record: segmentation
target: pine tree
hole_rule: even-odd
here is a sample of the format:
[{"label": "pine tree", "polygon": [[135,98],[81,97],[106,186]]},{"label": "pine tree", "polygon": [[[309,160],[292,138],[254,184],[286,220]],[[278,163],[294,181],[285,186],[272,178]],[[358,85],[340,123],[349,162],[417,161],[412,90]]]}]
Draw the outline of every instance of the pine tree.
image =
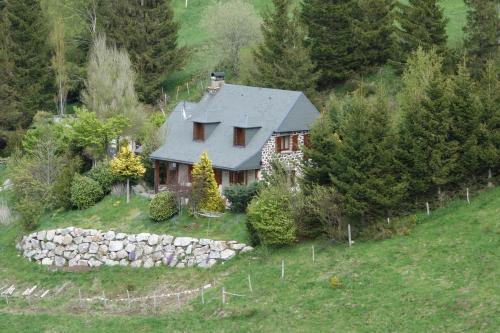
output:
[{"label": "pine tree", "polygon": [[359,218],[363,221],[368,222],[378,218],[390,216],[406,194],[406,184],[397,172],[398,168],[396,157],[396,133],[392,125],[387,99],[381,94],[373,101],[363,96],[362,91],[356,91],[345,106],[344,117],[340,131],[342,140],[338,151],[334,156],[331,174],[333,185],[344,198],[344,204],[348,215]]},{"label": "pine tree", "polygon": [[186,54],[186,49],[177,46],[178,23],[174,21],[173,13],[167,0],[108,0],[101,1],[98,11],[101,32],[105,32],[109,42],[114,43],[117,47],[126,49],[130,56],[133,64],[138,75],[136,85],[140,99],[148,103],[153,103],[161,93],[161,88],[167,78],[182,65]]},{"label": "pine tree", "polygon": [[[456,169],[457,155],[457,143],[451,140],[451,125],[449,80],[442,73],[442,59],[433,51],[427,53],[420,49],[408,60],[408,67],[403,77],[403,98],[402,102],[403,118],[400,131],[400,140],[399,155],[408,180],[412,198],[420,199],[437,190],[440,200],[443,187],[451,183],[455,180],[453,173]],[[422,79],[418,74],[427,72],[428,78]]]},{"label": "pine tree", "polygon": [[53,84],[53,77],[50,66],[50,49],[47,44],[48,36],[48,30],[44,22],[39,2],[35,0],[18,0],[14,1],[6,1],[2,4],[3,8],[0,14],[0,28],[2,32],[0,51],[0,75],[2,82],[0,90],[3,98],[8,102],[0,107],[3,116],[7,115],[7,121],[1,124],[9,129],[29,126],[35,113],[40,110],[49,110],[54,106],[53,98],[55,91]]},{"label": "pine tree", "polygon": [[255,68],[252,74],[252,83],[259,86],[302,91],[312,94],[316,84],[317,76],[314,72],[314,67],[310,58],[310,51],[303,44],[305,35],[298,19],[298,13],[295,11],[290,19],[289,15],[291,0],[272,0],[276,9],[272,12],[268,12],[264,15],[262,28],[263,40],[254,52]]},{"label": "pine tree", "polygon": [[357,50],[361,64],[365,67],[371,67],[385,64],[392,54],[394,50],[394,41],[392,35],[394,31],[393,25],[394,21],[392,13],[394,2],[393,0],[363,0],[357,2],[356,11],[357,14],[354,17],[354,34],[356,42],[358,45]]},{"label": "pine tree", "polygon": [[497,5],[494,1],[488,0],[465,0],[468,6],[467,23],[464,29],[465,35],[464,46],[468,56],[469,64],[472,73],[474,77],[478,77],[482,72],[484,66],[488,59],[493,59],[498,53],[498,43],[500,39],[500,19],[498,15]]},{"label": "pine tree", "polygon": [[408,4],[399,3],[396,17],[400,27],[396,31],[398,47],[395,57],[395,61],[400,64],[406,63],[406,58],[420,46],[426,51],[435,48],[438,54],[444,56],[447,51],[447,36],[446,29],[447,21],[442,7],[438,5],[438,0],[409,0]]},{"label": "pine tree", "polygon": [[145,169],[141,162],[140,157],[135,155],[129,148],[127,144],[121,148],[121,149],[117,156],[111,160],[110,165],[113,174],[119,177],[126,178],[127,196],[127,203],[131,202],[130,201],[130,178],[136,178],[143,175],[145,173]]},{"label": "pine tree", "polygon": [[450,114],[452,122],[450,135],[450,139],[456,142],[458,147],[457,151],[459,160],[456,170],[454,173],[459,180],[464,181],[469,180],[479,168],[479,153],[478,138],[480,127],[480,101],[477,95],[477,90],[476,83],[470,78],[470,74],[468,70],[465,66],[461,65],[457,74],[453,78],[452,83],[452,97],[450,105]]},{"label": "pine tree", "polygon": [[482,102],[482,112],[480,113],[479,150],[479,156],[481,164],[481,171],[487,171],[488,175],[488,186],[493,186],[492,177],[494,172],[500,171],[500,78],[500,67],[498,63],[491,60],[486,63],[480,84],[480,98]]},{"label": "pine tree", "polygon": [[353,30],[352,19],[355,4],[353,0],[304,0],[302,7],[302,19],[304,23],[308,28],[308,38],[311,48],[311,56],[320,74],[319,84],[320,88],[325,88],[332,87],[334,83],[345,80],[355,69],[359,68],[359,62]]},{"label": "pine tree", "polygon": [[340,147],[341,141],[338,132],[338,122],[337,124],[335,113],[338,112],[335,105],[329,113],[323,113],[310,130],[310,145],[302,148],[306,158],[303,162],[302,169],[304,173],[304,183],[309,186],[315,185],[332,186],[331,176],[333,165],[333,159]]},{"label": "pine tree", "polygon": [[192,198],[194,202],[195,209],[199,211],[219,212],[224,211],[224,205],[216,181],[212,165],[207,153],[205,151],[200,157],[199,162],[193,165],[192,174]]}]

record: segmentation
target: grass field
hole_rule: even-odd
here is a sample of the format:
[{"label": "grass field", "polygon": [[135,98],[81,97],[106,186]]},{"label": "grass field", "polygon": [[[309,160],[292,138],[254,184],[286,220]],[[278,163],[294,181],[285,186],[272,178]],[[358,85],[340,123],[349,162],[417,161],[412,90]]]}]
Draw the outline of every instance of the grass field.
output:
[{"label": "grass field", "polygon": [[[147,270],[113,267],[80,272],[54,271],[29,262],[17,255],[14,243],[23,232],[16,226],[0,227],[0,281],[3,286],[14,282],[20,289],[37,284],[52,289],[66,282],[69,286],[65,295],[31,305],[20,301],[8,305],[0,298],[0,332],[121,332],[128,329],[137,332],[330,332],[496,332],[500,326],[500,286],[497,279],[500,274],[500,188],[473,195],[471,206],[462,201],[452,202],[448,207],[433,212],[431,216],[419,215],[417,225],[408,235],[377,242],[356,242],[351,249],[345,245],[318,241],[275,250],[261,248],[208,270],[155,268]],[[183,290],[216,280],[215,287],[205,293],[206,305],[202,305],[198,296],[177,310],[175,306],[159,316],[135,312],[115,314],[99,305],[83,310],[68,299],[76,299],[80,288],[88,296],[98,296],[104,291],[111,297],[121,295],[128,289],[144,295],[158,289]],[[144,220],[126,220],[127,212],[145,205],[135,199],[125,213],[98,211],[109,209],[109,202],[104,201],[92,210],[68,213],[66,221],[56,215],[53,219],[45,218],[42,226],[75,224],[85,226],[87,216],[99,214],[99,220],[91,220],[100,227],[124,219],[123,229],[161,231],[161,227],[149,224]],[[247,295],[240,298],[229,296],[226,306],[221,305],[221,286],[230,292]],[[337,290],[330,286],[329,278],[338,276],[342,284]],[[285,280],[280,280],[281,260],[285,260]],[[253,293],[248,292],[247,277],[251,274]],[[316,261],[311,261],[311,246],[315,247]]]}]

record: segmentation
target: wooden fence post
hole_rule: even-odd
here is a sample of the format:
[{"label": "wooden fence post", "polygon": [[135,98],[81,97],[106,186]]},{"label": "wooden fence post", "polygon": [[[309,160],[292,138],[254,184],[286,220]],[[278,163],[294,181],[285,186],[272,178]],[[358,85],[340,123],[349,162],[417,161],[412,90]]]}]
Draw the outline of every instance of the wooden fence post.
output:
[{"label": "wooden fence post", "polygon": [[250,274],[248,274],[248,281],[250,292],[253,293],[253,290],[251,280]]},{"label": "wooden fence post", "polygon": [[349,223],[348,225],[348,240],[349,246],[350,248],[352,244],[351,231],[351,227]]},{"label": "wooden fence post", "polygon": [[222,287],[222,305],[226,304],[225,303],[225,289],[226,288]]},{"label": "wooden fence post", "polygon": [[468,189],[467,187],[466,191],[467,201],[469,205],[470,203],[469,188]]},{"label": "wooden fence post", "polygon": [[313,264],[315,261],[315,249],[313,245],[312,247],[312,258]]},{"label": "wooden fence post", "polygon": [[285,264],[284,260],[282,260],[281,267],[281,277],[282,281],[284,279],[285,271]]},{"label": "wooden fence post", "polygon": [[426,202],[426,205],[427,215],[430,215],[430,209],[429,202]]},{"label": "wooden fence post", "polygon": [[201,289],[201,296],[202,304],[205,304],[204,297],[204,286],[202,286]]}]

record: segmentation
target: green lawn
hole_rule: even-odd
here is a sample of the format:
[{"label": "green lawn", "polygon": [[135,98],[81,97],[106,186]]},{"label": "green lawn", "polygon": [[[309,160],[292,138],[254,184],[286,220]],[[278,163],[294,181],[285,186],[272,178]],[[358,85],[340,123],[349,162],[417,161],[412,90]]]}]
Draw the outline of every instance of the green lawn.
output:
[{"label": "green lawn", "polygon": [[[16,226],[0,227],[0,281],[2,286],[13,282],[21,289],[35,284],[53,289],[65,283],[71,285],[63,296],[30,306],[24,301],[7,304],[0,298],[0,332],[7,332],[121,332],[128,329],[138,332],[307,332],[496,332],[500,326],[500,286],[497,279],[500,274],[500,187],[473,196],[471,206],[459,200],[440,210],[434,211],[430,217],[419,214],[417,226],[408,235],[377,242],[356,242],[351,249],[344,245],[318,241],[275,250],[258,248],[255,252],[239,256],[223,265],[217,265],[211,270],[155,268],[149,270],[111,267],[81,272],[53,271],[29,262],[18,256],[13,244],[23,232]],[[170,290],[183,290],[196,287],[216,279],[216,286],[205,293],[206,305],[201,305],[199,297],[193,299],[179,310],[166,311],[160,316],[123,311],[115,315],[98,305],[84,311],[67,298],[77,298],[79,288],[88,296],[99,296],[104,290],[109,297],[123,296],[126,289],[145,295],[161,287]],[[112,225],[128,231],[181,232],[185,234],[200,235],[199,231],[185,229],[186,222],[180,222],[176,228],[152,224],[143,217],[130,213],[148,206],[136,197],[129,206],[112,211],[114,199],[109,197],[94,208],[82,212],[75,211],[44,218],[43,227],[69,225],[101,227]],[[221,307],[221,286],[230,292],[247,295],[241,298],[229,297],[227,305]],[[340,277],[343,286],[334,290],[328,282],[333,275]],[[285,280],[280,280],[281,260],[285,260]],[[250,273],[254,291],[250,294],[247,282]],[[311,261],[311,246],[315,246],[316,262]],[[236,220],[244,217],[227,215],[228,220]],[[220,236],[226,232],[219,227]]]},{"label": "green lawn", "polygon": [[187,212],[183,212],[179,215],[166,222],[158,223],[153,222],[148,216],[149,200],[138,196],[131,196],[131,202],[127,205],[125,196],[115,196],[109,195],[96,205],[88,209],[82,210],[58,211],[45,215],[42,219],[39,229],[53,229],[72,226],[105,230],[113,229],[120,232],[133,233],[145,232],[167,234],[178,236],[189,235],[195,237],[228,240],[235,240],[247,242],[247,235],[245,227],[245,215],[228,213],[219,218],[192,217]]}]

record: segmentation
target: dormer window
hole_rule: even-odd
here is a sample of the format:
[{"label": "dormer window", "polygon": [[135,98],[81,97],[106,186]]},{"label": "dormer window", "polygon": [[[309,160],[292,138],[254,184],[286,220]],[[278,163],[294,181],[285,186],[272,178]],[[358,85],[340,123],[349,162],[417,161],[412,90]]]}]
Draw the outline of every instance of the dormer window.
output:
[{"label": "dormer window", "polygon": [[238,127],[234,127],[234,131],[233,144],[236,146],[245,146],[245,129],[243,128]]},{"label": "dormer window", "polygon": [[193,140],[196,141],[203,141],[205,140],[204,125],[203,123],[195,122],[193,122]]}]

